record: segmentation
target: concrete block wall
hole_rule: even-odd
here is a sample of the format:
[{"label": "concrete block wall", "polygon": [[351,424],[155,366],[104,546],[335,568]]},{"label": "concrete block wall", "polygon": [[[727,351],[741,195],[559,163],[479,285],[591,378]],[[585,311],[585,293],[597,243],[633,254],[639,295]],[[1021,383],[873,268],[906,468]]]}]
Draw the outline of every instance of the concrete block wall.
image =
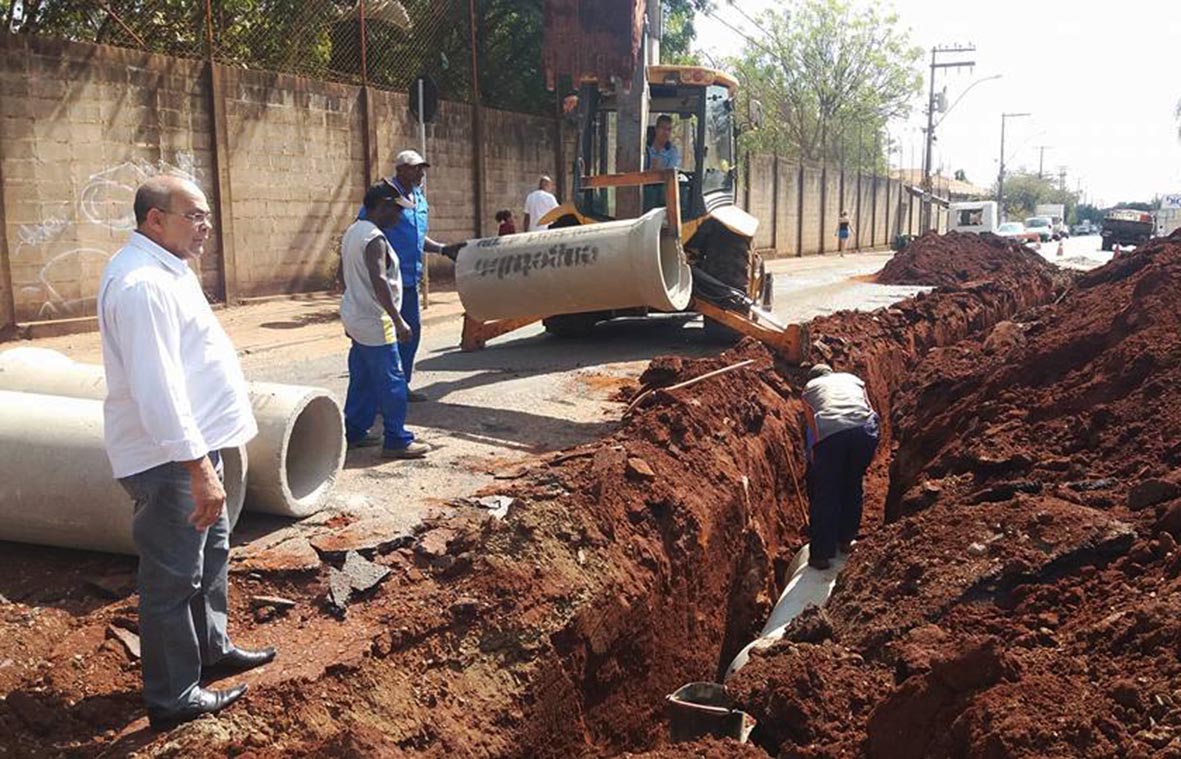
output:
[{"label": "concrete block wall", "polygon": [[797,255],[797,237],[796,232],[799,222],[798,204],[799,192],[799,169],[797,165],[781,159],[778,164],[778,192],[777,215],[773,222],[776,228],[776,252],[780,255]]},{"label": "concrete block wall", "polygon": [[355,217],[365,186],[365,157],[363,152],[360,89],[352,86],[314,81],[295,76],[225,68],[224,88],[229,154],[229,171],[235,217],[234,230],[239,294],[245,297],[327,289],[334,275],[340,236]]},{"label": "concrete block wall", "polygon": [[[84,316],[93,313],[100,273],[108,258],[123,245],[135,224],[131,204],[137,184],[160,172],[183,173],[208,190],[213,180],[207,81],[200,63],[126,50],[6,34],[0,36],[0,174],[3,178],[0,227],[7,259],[0,283],[0,324]],[[220,252],[212,240],[199,267],[204,287],[217,295]]]},{"label": "concrete block wall", "polygon": [[488,134],[493,136],[486,151],[487,193],[487,217],[483,226],[489,236],[496,233],[495,211],[506,208],[515,212],[518,230],[523,229],[524,204],[526,196],[537,188],[540,176],[544,174],[556,180],[562,168],[557,165],[557,128],[553,119],[527,116],[498,110],[486,110],[485,115]]},{"label": "concrete block wall", "polygon": [[801,253],[805,255],[818,252],[820,248],[821,220],[821,197],[822,193],[821,168],[812,166],[804,166],[802,173],[802,188],[803,206],[800,219],[801,239]]},{"label": "concrete block wall", "polygon": [[[101,269],[134,228],[131,207],[135,188],[147,178],[165,171],[188,176],[206,191],[222,226],[227,251],[212,237],[198,268],[210,300],[315,290],[329,287],[337,265],[340,235],[353,219],[369,177],[391,175],[394,155],[406,147],[421,149],[416,121],[409,112],[407,95],[272,73],[241,70],[125,49],[0,33],[0,330],[15,323],[93,315]],[[474,137],[475,110],[468,104],[444,102],[426,131],[432,238],[448,243],[495,232],[494,212],[507,206],[523,217],[523,201],[543,172],[557,177],[570,195],[577,130],[548,118],[485,109],[481,164]],[[836,249],[835,221],[842,207],[856,213],[856,173],[847,173],[842,197],[839,169],[808,166],[766,154],[750,157],[740,198],[761,221],[755,245],[773,255],[803,255]],[[885,243],[885,202],[880,181],[876,198],[863,176],[859,230],[876,244]],[[435,281],[450,280],[451,264],[438,256],[427,257]],[[918,206],[904,199],[904,231],[918,228]],[[879,208],[872,230],[866,221],[875,201]],[[935,214],[941,229],[947,214]]]},{"label": "concrete block wall", "polygon": [[762,250],[771,248],[774,231],[774,213],[775,209],[774,186],[775,157],[770,155],[750,155],[747,176],[749,184],[749,192],[744,188],[743,195],[749,199],[749,206],[746,210],[761,221],[754,240],[754,248]]},{"label": "concrete block wall", "polygon": [[875,182],[875,176],[868,174],[861,176],[861,188],[860,193],[861,205],[859,229],[859,245],[863,248],[871,248],[882,244],[882,239],[875,229],[875,222],[880,224],[880,209],[875,209],[875,196],[874,192]]},{"label": "concrete block wall", "polygon": [[[213,201],[218,186],[229,200],[233,231],[226,241],[235,256],[223,256],[213,237],[200,264],[202,281],[211,300],[223,299],[228,288],[240,298],[328,288],[336,269],[340,236],[353,219],[370,176],[389,176],[396,153],[405,148],[420,149],[418,129],[403,93],[371,90],[367,101],[362,88],[273,73],[216,67],[220,107],[225,123],[224,143],[218,141],[209,64],[130,50],[0,33],[0,317],[0,328],[23,322],[93,315],[101,269],[134,227],[131,208],[135,187],[149,176],[167,171],[192,177]],[[428,193],[431,203],[431,237],[448,242],[495,232],[494,212],[508,206],[522,216],[524,199],[542,173],[571,173],[559,165],[558,131],[552,118],[485,110],[484,214],[477,209],[477,179],[472,106],[443,101],[433,122],[427,125]],[[431,271],[449,280],[451,263],[430,255]],[[564,163],[571,164],[575,134],[566,128]],[[223,164],[221,184],[215,170],[219,150]]]}]

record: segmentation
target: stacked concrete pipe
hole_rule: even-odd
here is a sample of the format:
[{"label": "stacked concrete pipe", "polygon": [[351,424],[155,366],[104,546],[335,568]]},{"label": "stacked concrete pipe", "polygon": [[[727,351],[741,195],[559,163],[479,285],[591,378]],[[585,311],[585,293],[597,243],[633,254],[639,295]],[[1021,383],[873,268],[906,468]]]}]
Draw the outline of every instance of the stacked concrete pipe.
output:
[{"label": "stacked concrete pipe", "polygon": [[[132,533],[133,504],[129,495],[113,478],[104,445],[102,401],[0,390],[0,540],[124,554],[136,554]],[[222,450],[228,515],[233,526],[241,513],[246,492],[247,451],[241,447]]]},{"label": "stacked concrete pipe", "polygon": [[[322,508],[343,466],[346,448],[341,408],[331,394],[320,388],[274,383],[249,383],[249,393],[260,433],[246,446],[250,462],[246,482],[246,510],[297,518],[306,517]],[[102,366],[76,362],[55,351],[26,347],[0,352],[0,390],[29,392],[101,401],[106,395],[105,375]]]}]

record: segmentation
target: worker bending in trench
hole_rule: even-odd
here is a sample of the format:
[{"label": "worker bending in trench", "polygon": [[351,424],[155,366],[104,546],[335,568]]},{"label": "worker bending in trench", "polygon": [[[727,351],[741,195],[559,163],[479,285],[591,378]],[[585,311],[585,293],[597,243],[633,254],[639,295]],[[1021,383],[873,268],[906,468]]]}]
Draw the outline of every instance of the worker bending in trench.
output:
[{"label": "worker bending in trench", "polygon": [[805,443],[808,466],[810,537],[809,566],[827,570],[838,549],[848,555],[860,528],[863,497],[863,479],[879,443],[879,420],[869,401],[864,382],[854,374],[835,372],[826,364],[816,364],[810,371],[803,393],[805,420]]},{"label": "worker bending in trench", "polygon": [[165,729],[233,704],[246,690],[244,683],[225,690],[204,689],[200,683],[265,664],[275,657],[275,649],[245,650],[233,646],[227,633],[229,528],[220,450],[242,446],[258,433],[236,351],[212,312],[194,269],[214,223],[205,195],[193,182],[165,175],[146,181],[136,192],[133,206],[137,227],[103,271],[97,308],[108,394],[104,403],[104,441],[115,477],[134,500],[133,537],[138,554],[139,628],[144,695],[152,728]]}]

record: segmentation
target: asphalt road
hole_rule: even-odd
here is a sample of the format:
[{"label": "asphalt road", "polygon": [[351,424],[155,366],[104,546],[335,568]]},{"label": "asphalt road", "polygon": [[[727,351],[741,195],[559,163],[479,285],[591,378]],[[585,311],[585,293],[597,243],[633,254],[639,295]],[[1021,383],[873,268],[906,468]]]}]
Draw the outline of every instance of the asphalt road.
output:
[{"label": "asphalt road", "polygon": [[[459,352],[460,318],[451,319],[425,328],[412,385],[431,400],[410,405],[409,428],[434,449],[421,461],[382,461],[374,448],[351,452],[330,509],[360,516],[390,515],[413,523],[426,509],[472,493],[494,481],[494,475],[531,456],[580,444],[611,433],[624,406],[612,398],[625,383],[632,382],[653,357],[664,354],[699,356],[717,352],[721,347],[705,340],[700,317],[679,315],[615,321],[599,325],[587,339],[561,339],[546,335],[538,324],[494,340],[483,352]],[[890,252],[775,260],[768,267],[775,274],[774,313],[787,321],[800,321],[845,308],[874,309],[906,297],[924,288],[883,286],[861,281],[884,266]],[[248,378],[324,386],[343,398],[347,386],[344,339],[337,350],[309,350],[298,344],[243,361]]]}]

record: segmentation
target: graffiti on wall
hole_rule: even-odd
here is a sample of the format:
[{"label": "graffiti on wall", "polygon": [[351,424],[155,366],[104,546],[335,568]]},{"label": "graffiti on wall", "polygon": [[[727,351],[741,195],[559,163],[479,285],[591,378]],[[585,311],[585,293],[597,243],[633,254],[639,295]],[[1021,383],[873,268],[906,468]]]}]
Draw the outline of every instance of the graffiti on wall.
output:
[{"label": "graffiti on wall", "polygon": [[37,319],[56,319],[83,316],[94,313],[101,271],[112,254],[123,244],[126,234],[135,228],[133,201],[137,187],[151,177],[163,174],[180,176],[200,184],[193,154],[183,151],[176,153],[173,163],[133,159],[92,174],[83,181],[75,198],[64,202],[61,209],[37,224],[23,225],[17,228],[15,249],[12,254],[14,270],[25,261],[43,262],[34,277],[23,282],[14,282],[18,310]]}]

